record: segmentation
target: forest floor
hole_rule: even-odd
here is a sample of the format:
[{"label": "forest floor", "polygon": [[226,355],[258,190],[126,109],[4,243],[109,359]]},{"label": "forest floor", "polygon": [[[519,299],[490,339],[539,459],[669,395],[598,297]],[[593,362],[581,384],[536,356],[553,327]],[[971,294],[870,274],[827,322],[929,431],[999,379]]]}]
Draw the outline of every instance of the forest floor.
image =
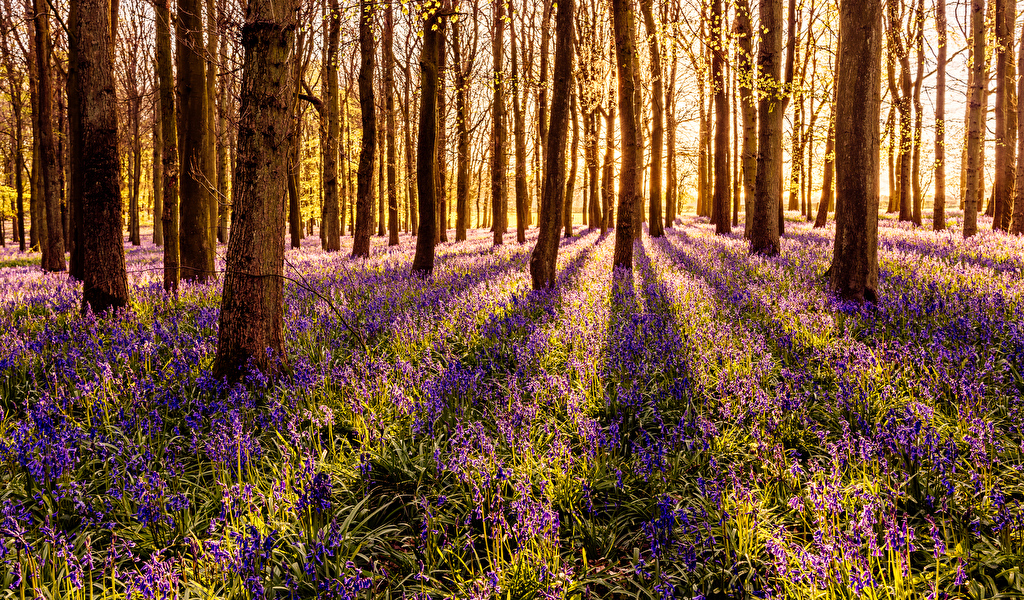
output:
[{"label": "forest floor", "polygon": [[[981,598],[1024,593],[1024,379],[1024,239],[987,231],[964,241],[955,212],[948,232],[936,233],[883,218],[879,236],[881,302],[876,306],[843,305],[823,292],[833,230],[789,220],[779,258],[750,257],[740,231],[718,238],[704,219],[687,218],[660,239],[644,236],[635,247],[634,272],[612,280],[613,234],[584,233],[561,242],[556,290],[532,293],[527,266],[533,242],[492,248],[488,231],[472,231],[468,242],[441,244],[432,280],[411,277],[412,238],[391,249],[376,237],[371,259],[352,261],[347,252],[324,254],[315,236],[287,253],[285,325],[290,376],[274,382],[255,375],[230,390],[210,376],[216,341],[220,283],[183,285],[177,298],[163,294],[160,250],[150,245],[126,249],[132,300],[129,309],[101,319],[79,315],[81,286],[30,264],[0,268],[0,598],[739,598]],[[0,266],[24,256],[0,249]]]}]

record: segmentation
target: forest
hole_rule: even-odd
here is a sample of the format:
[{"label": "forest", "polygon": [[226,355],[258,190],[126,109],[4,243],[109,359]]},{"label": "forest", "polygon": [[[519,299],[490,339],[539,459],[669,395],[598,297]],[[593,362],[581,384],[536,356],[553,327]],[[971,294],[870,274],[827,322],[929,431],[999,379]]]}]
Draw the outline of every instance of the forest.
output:
[{"label": "forest", "polygon": [[1024,598],[1024,100],[1024,20],[1008,0],[392,0],[0,0],[0,600],[376,599],[429,600],[751,599],[886,600]]}]

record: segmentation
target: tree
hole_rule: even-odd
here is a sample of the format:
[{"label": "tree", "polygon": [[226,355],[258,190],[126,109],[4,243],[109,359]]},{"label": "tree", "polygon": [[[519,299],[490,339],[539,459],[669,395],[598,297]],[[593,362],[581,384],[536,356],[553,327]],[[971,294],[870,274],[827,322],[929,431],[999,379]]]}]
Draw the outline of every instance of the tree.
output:
[{"label": "tree", "polygon": [[757,165],[757,107],[754,95],[755,75],[753,67],[752,40],[752,28],[750,20],[749,0],[737,0],[735,21],[734,28],[738,44],[738,73],[743,135],[742,142],[742,172],[744,200],[745,224],[744,237],[750,237],[754,212],[755,184]]},{"label": "tree", "polygon": [[972,79],[970,89],[968,113],[969,125],[967,135],[967,155],[963,237],[973,236],[977,231],[978,191],[981,184],[979,175],[983,137],[982,104],[986,78],[984,74],[985,36],[985,19],[984,0],[971,0],[971,25],[973,50],[971,68]]},{"label": "tree", "polygon": [[831,292],[844,299],[858,302],[877,301],[878,268],[877,257],[877,236],[879,193],[879,152],[880,80],[882,36],[882,9],[880,0],[842,0],[840,8],[840,45],[837,59],[836,104],[836,231],[833,260],[828,283]]},{"label": "tree", "polygon": [[995,131],[996,142],[995,149],[995,176],[992,192],[993,230],[1007,230],[1009,211],[1013,192],[1014,158],[1015,144],[1011,138],[1017,133],[1011,123],[1010,113],[1013,108],[1013,84],[1011,80],[1013,45],[1013,30],[1016,13],[1014,0],[995,0],[996,68]]},{"label": "tree", "polygon": [[340,217],[338,158],[340,130],[340,117],[338,79],[338,51],[340,31],[340,9],[337,0],[330,0],[328,11],[328,22],[325,30],[327,34],[325,58],[323,68],[327,122],[327,128],[324,145],[323,178],[324,195],[321,226],[324,230],[324,249],[329,252],[340,251],[342,235]]},{"label": "tree", "polygon": [[639,201],[638,188],[639,173],[638,168],[638,124],[635,100],[637,75],[634,70],[635,60],[635,46],[634,17],[628,0],[612,0],[612,13],[618,81],[618,99],[620,122],[621,150],[620,180],[618,194],[618,211],[613,266],[632,270],[634,228],[640,225],[633,222]]},{"label": "tree", "polygon": [[161,139],[162,144],[161,157],[163,181],[161,222],[164,238],[163,266],[164,270],[164,290],[172,292],[177,292],[180,278],[179,213],[179,156],[175,115],[175,104],[176,100],[171,48],[169,0],[156,0],[155,8],[156,24],[156,51],[157,73],[160,103]]},{"label": "tree", "polygon": [[419,61],[421,73],[421,96],[417,150],[417,193],[419,220],[415,253],[411,269],[413,274],[424,276],[431,274],[434,266],[435,191],[434,182],[434,164],[437,122],[436,113],[440,51],[443,39],[440,21],[444,18],[443,12],[435,5],[424,4],[420,8],[423,21],[423,43]]},{"label": "tree", "polygon": [[664,109],[663,104],[664,94],[660,47],[652,7],[652,0],[641,0],[640,7],[647,34],[651,64],[650,65],[652,79],[651,148],[651,159],[649,193],[649,234],[653,237],[664,236],[664,226],[662,218],[662,161],[664,142]]},{"label": "tree", "polygon": [[42,215],[46,221],[45,236],[41,242],[47,246],[43,253],[41,266],[44,271],[58,272],[66,270],[65,251],[60,211],[56,147],[53,124],[53,87],[49,23],[50,19],[49,4],[44,0],[34,0],[35,42],[35,53],[37,77],[37,98],[35,119],[36,123],[35,133],[38,137],[38,147],[40,155],[40,189],[42,193]]},{"label": "tree", "polygon": [[385,63],[384,82],[385,109],[386,115],[386,158],[388,201],[388,220],[389,246],[399,244],[399,230],[398,197],[396,165],[396,127],[394,93],[394,71],[395,61],[393,51],[393,30],[394,26],[393,11],[393,2],[388,0],[385,7],[384,42],[383,50]]},{"label": "tree", "polygon": [[512,61],[513,133],[515,149],[515,167],[514,174],[516,199],[517,243],[526,243],[526,228],[529,217],[529,211],[530,201],[526,178],[526,145],[525,116],[521,103],[521,89],[523,85],[518,69],[522,56],[525,52],[525,48],[519,48],[514,17],[510,22],[510,29]]},{"label": "tree", "polygon": [[[1017,94],[1018,98],[1017,111],[1017,124],[1018,130],[1017,141],[1018,147],[1017,151],[1018,159],[1016,169],[1016,177],[1017,185],[1015,190],[1011,221],[1009,227],[1010,232],[1016,234],[1024,234],[1024,160],[1020,160],[1024,155],[1024,100],[1024,77],[1018,79]],[[1024,42],[1020,46],[1018,58],[1018,73],[1024,73]]]},{"label": "tree", "polygon": [[544,184],[538,221],[539,228],[538,239],[530,260],[530,267],[533,289],[553,288],[555,284],[558,245],[561,226],[565,188],[566,147],[572,79],[573,45],[573,26],[574,0],[559,0],[556,18],[556,39],[551,117],[546,138]]},{"label": "tree", "polygon": [[712,73],[714,89],[715,123],[714,142],[715,146],[714,161],[714,212],[717,216],[715,221],[717,235],[731,232],[729,216],[730,194],[729,159],[729,107],[723,70],[725,47],[721,41],[722,21],[722,0],[712,0],[712,21],[711,25],[713,50]]},{"label": "tree", "polygon": [[372,30],[372,0],[360,0],[359,30],[360,66],[358,78],[359,101],[361,111],[362,139],[357,174],[357,198],[355,232],[351,257],[368,257],[370,252],[370,239],[372,230],[373,192],[373,178],[374,156],[376,150],[376,117],[373,86],[373,75],[375,64],[374,42]]},{"label": "tree", "polygon": [[935,151],[933,217],[933,230],[940,231],[945,229],[946,176],[945,165],[945,101],[946,87],[947,41],[945,0],[935,0],[937,40],[936,92],[935,103]]},{"label": "tree", "polygon": [[211,239],[209,173],[207,89],[203,26],[201,18],[202,5],[199,0],[178,0],[176,24],[178,44],[176,44],[178,115],[180,186],[179,222],[181,277],[186,280],[206,281],[214,277],[214,243]]},{"label": "tree", "polygon": [[491,180],[491,189],[493,220],[493,244],[499,245],[503,244],[504,222],[507,217],[507,211],[505,211],[507,159],[505,152],[507,137],[505,121],[504,78],[503,66],[505,18],[506,0],[497,0],[494,4],[495,13],[494,20],[494,31],[492,39],[493,67],[493,138]]},{"label": "tree", "polygon": [[783,112],[780,76],[782,49],[782,0],[760,0],[761,33],[759,39],[758,65],[759,79],[758,130],[758,156],[756,170],[754,212],[750,238],[750,253],[772,256],[779,254],[780,221],[778,217],[782,175],[782,138]]},{"label": "tree", "polygon": [[14,36],[14,30],[10,0],[6,0],[4,4],[8,17],[0,21],[0,52],[2,52],[3,65],[7,75],[8,91],[14,123],[11,134],[11,145],[14,156],[14,174],[16,198],[16,224],[15,231],[19,244],[19,252],[26,252],[26,241],[24,219],[24,185],[23,174],[25,169],[23,149],[24,145],[23,118],[24,105],[23,86],[23,73],[15,68],[10,37]]},{"label": "tree", "polygon": [[80,133],[83,152],[74,158],[81,170],[83,184],[80,209],[83,227],[87,232],[83,237],[83,289],[82,312],[103,313],[109,309],[123,307],[129,300],[122,234],[122,206],[117,138],[116,103],[113,68],[113,54],[110,0],[75,0],[69,34],[77,40],[71,60],[76,70],[76,99],[80,104],[75,114],[81,119],[75,126]]},{"label": "tree", "polygon": [[297,5],[291,0],[249,0],[242,32],[244,54],[240,103],[237,159],[233,183],[234,224],[228,247],[214,371],[216,376],[234,381],[243,376],[243,369],[251,365],[264,374],[276,373],[287,365],[283,339],[283,272],[285,241],[285,198],[287,187],[290,138],[296,134],[291,113],[294,80],[290,75],[293,42],[297,23]]}]

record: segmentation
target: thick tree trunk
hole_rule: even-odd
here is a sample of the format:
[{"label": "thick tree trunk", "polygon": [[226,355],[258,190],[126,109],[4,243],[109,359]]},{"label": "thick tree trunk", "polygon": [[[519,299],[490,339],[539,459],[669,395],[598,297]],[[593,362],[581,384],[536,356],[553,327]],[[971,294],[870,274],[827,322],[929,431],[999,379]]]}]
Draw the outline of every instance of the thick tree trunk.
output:
[{"label": "thick tree trunk", "polygon": [[285,243],[285,205],[291,137],[295,135],[293,117],[294,79],[291,75],[292,48],[297,22],[297,5],[294,1],[249,0],[242,35],[244,52],[238,137],[238,155],[233,188],[234,221],[226,259],[227,271],[224,282],[214,375],[236,382],[250,365],[266,375],[272,375],[287,367],[283,336],[283,274]]},{"label": "thick tree trunk", "polygon": [[361,149],[357,173],[357,200],[352,257],[368,257],[370,252],[370,240],[372,232],[373,210],[373,177],[374,157],[376,149],[376,118],[373,85],[373,75],[375,59],[374,39],[372,28],[372,0],[360,0],[359,36],[360,56],[360,68],[358,78],[358,86],[362,126]]},{"label": "thick tree trunk", "polygon": [[780,74],[782,54],[782,0],[760,0],[761,33],[759,40],[758,66],[759,76],[764,82],[758,108],[758,157],[756,169],[754,216],[751,227],[750,252],[772,256],[779,254],[780,244],[779,218],[780,188],[782,177],[782,144],[783,104],[780,92],[772,93],[768,90],[780,90]]},{"label": "thick tree trunk", "polygon": [[[493,139],[491,181],[491,191],[493,218],[493,245],[501,245],[503,242],[505,211],[507,159],[505,151],[507,136],[505,120],[504,76],[503,65],[505,17],[505,2],[500,0],[494,4],[495,14],[492,48],[493,60]],[[541,93],[545,94],[544,84],[542,79]],[[542,65],[546,63],[542,55]]]},{"label": "thick tree trunk", "polygon": [[628,0],[612,0],[612,13],[618,81],[618,97],[621,145],[620,179],[618,193],[618,210],[613,266],[632,270],[634,229],[640,226],[635,222],[636,206],[639,200],[638,125],[635,100],[637,75],[634,71],[635,59],[635,28],[634,16]]},{"label": "thick tree trunk", "polygon": [[111,46],[110,0],[77,0],[70,33],[77,40],[75,56],[77,99],[80,104],[77,114],[81,120],[77,128],[81,135],[83,154],[75,158],[82,173],[82,222],[87,233],[84,237],[83,260],[84,277],[82,311],[98,313],[125,306],[129,299],[122,233],[122,202],[120,190],[120,169],[117,144],[117,126],[113,50]]},{"label": "thick tree trunk", "polygon": [[945,106],[946,84],[947,44],[947,26],[945,0],[935,0],[935,13],[937,36],[937,51],[935,113],[935,151],[933,217],[933,230],[940,231],[945,229],[946,178],[945,159]]},{"label": "thick tree trunk", "polygon": [[664,132],[664,109],[663,105],[664,93],[660,46],[657,34],[657,27],[653,17],[652,0],[641,0],[640,6],[647,33],[651,64],[652,90],[651,157],[649,195],[649,235],[656,238],[665,234],[662,217],[662,183]]},{"label": "thick tree trunk", "polygon": [[324,194],[321,229],[323,229],[324,249],[329,252],[340,251],[342,231],[339,189],[339,159],[340,117],[338,80],[338,51],[340,32],[340,8],[337,0],[330,0],[328,13],[326,55],[323,73],[325,92],[327,127],[325,142],[325,155],[323,161],[323,178]]},{"label": "thick tree trunk", "polygon": [[179,152],[180,176],[180,239],[181,277],[186,280],[205,281],[213,277],[214,244],[211,238],[210,213],[211,200],[207,180],[208,120],[203,32],[201,16],[202,6],[199,0],[178,0],[177,25],[177,97],[180,102],[178,117],[180,140]]},{"label": "thick tree trunk", "polygon": [[1009,78],[1012,71],[1013,47],[1013,31],[1016,14],[1014,0],[995,0],[996,70],[995,129],[995,177],[992,190],[993,220],[993,230],[1006,230],[1004,218],[1008,213],[1007,208],[1012,199],[1013,190],[1012,181],[1015,149],[1012,138],[1016,131],[1011,131],[1009,114],[1013,107],[1011,106],[1013,81]]},{"label": "thick tree trunk", "polygon": [[172,53],[171,49],[169,0],[157,0],[155,5],[157,73],[160,100],[162,143],[161,157],[163,177],[163,205],[160,217],[165,241],[163,257],[164,277],[164,290],[176,293],[180,279],[179,210],[179,156],[175,104],[176,100]]},{"label": "thick tree trunk", "polygon": [[440,51],[443,40],[443,33],[439,23],[443,18],[436,7],[424,18],[421,55],[419,60],[421,73],[421,98],[417,150],[417,171],[416,175],[419,219],[415,253],[411,273],[426,276],[432,272],[434,265],[435,190],[434,183],[434,165],[437,123],[436,112]]},{"label": "thick tree trunk", "polygon": [[37,68],[37,108],[35,133],[39,138],[42,202],[42,215],[46,222],[46,235],[42,242],[46,245],[41,266],[44,271],[57,272],[66,270],[65,250],[62,221],[60,211],[60,191],[58,185],[58,169],[53,124],[53,95],[50,34],[49,23],[50,18],[49,5],[45,0],[34,0],[35,36],[35,56]]},{"label": "thick tree trunk", "polygon": [[547,144],[545,148],[545,161],[546,167],[540,213],[538,217],[539,229],[537,243],[531,256],[530,269],[534,289],[554,288],[555,282],[559,236],[564,208],[566,151],[566,146],[572,78],[573,48],[573,22],[574,0],[559,0],[556,20],[556,40],[551,119],[547,134]]},{"label": "thick tree trunk", "polygon": [[833,260],[828,286],[833,293],[846,300],[859,301],[877,301],[878,270],[877,255],[877,239],[879,188],[879,135],[882,28],[882,9],[880,0],[843,0],[840,10],[840,32],[841,42],[837,60],[836,138],[836,186],[837,190],[836,229]]},{"label": "thick tree trunk", "polygon": [[715,124],[714,145],[714,183],[713,210],[717,213],[716,226],[716,234],[725,234],[731,232],[729,213],[730,203],[729,145],[729,108],[724,74],[725,48],[722,44],[721,36],[722,26],[722,0],[711,0],[711,24],[713,53],[712,66],[712,77],[714,87]]},{"label": "thick tree trunk", "polygon": [[967,148],[966,182],[963,237],[973,236],[977,231],[978,195],[981,184],[980,179],[983,137],[982,106],[984,94],[984,83],[987,79],[984,75],[985,59],[985,13],[984,0],[971,0],[971,20],[973,51],[973,60],[971,66],[973,79],[969,96],[969,122]]}]

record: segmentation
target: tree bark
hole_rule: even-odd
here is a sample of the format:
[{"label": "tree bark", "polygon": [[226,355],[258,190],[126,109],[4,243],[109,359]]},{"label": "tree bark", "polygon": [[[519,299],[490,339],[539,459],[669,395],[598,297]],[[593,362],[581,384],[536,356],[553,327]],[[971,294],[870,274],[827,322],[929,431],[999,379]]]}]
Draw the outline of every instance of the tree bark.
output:
[{"label": "tree bark", "polygon": [[836,181],[837,197],[834,254],[828,285],[831,292],[844,299],[860,302],[877,301],[878,270],[877,257],[877,236],[879,189],[879,136],[882,29],[882,9],[880,0],[843,0],[840,9],[840,45],[837,64],[836,135]]},{"label": "tree bark", "polygon": [[742,125],[743,129],[742,150],[742,169],[745,223],[744,237],[749,239],[752,228],[754,212],[755,186],[757,163],[757,107],[754,93],[756,74],[753,67],[752,38],[749,0],[738,0],[736,6],[735,29],[738,40],[739,55],[738,59],[740,100],[742,109]]},{"label": "tree bark", "polygon": [[169,0],[157,0],[155,5],[157,72],[160,100],[162,144],[161,158],[163,177],[163,205],[160,217],[165,241],[163,256],[164,278],[164,290],[177,293],[180,277],[179,212],[179,157],[175,104],[176,100],[172,53],[171,50]]},{"label": "tree bark", "polygon": [[[1018,159],[1016,167],[1016,178],[1017,184],[1014,193],[1014,202],[1011,210],[1012,216],[1009,228],[1010,232],[1016,234],[1024,234],[1024,160],[1020,160],[1024,155],[1024,76],[1018,80],[1017,87],[1018,104],[1016,108],[1018,133],[1017,138],[1017,153]],[[1019,51],[1017,73],[1024,73],[1024,43],[1021,43]]]},{"label": "tree bark", "polygon": [[664,229],[662,217],[662,183],[664,132],[664,112],[663,101],[664,97],[663,74],[660,47],[652,7],[652,0],[641,0],[640,6],[647,33],[651,64],[652,88],[651,159],[649,193],[649,236],[654,237],[664,236]]},{"label": "tree bark", "polygon": [[[493,63],[493,139],[491,179],[491,191],[493,218],[493,245],[503,244],[504,222],[506,213],[503,209],[505,205],[507,161],[505,150],[507,139],[505,119],[504,81],[505,77],[503,69],[505,14],[505,0],[499,0],[494,3],[495,15],[492,45]],[[540,93],[545,94],[543,79]],[[543,56],[542,64],[546,63]]]},{"label": "tree bark", "polygon": [[521,90],[522,84],[518,70],[519,63],[522,58],[521,53],[526,50],[518,48],[517,33],[515,29],[515,18],[510,20],[510,29],[512,60],[513,131],[515,150],[515,168],[514,173],[517,228],[517,242],[521,244],[526,242],[526,229],[529,219],[529,211],[530,201],[526,177],[526,146],[525,115],[521,105]]},{"label": "tree bark", "polygon": [[912,160],[912,195],[913,201],[911,218],[915,225],[920,226],[922,223],[923,195],[921,187],[921,142],[923,126],[923,105],[921,101],[921,92],[924,76],[924,11],[923,0],[918,0],[917,7],[914,18],[915,27],[916,71],[913,88],[914,124]]},{"label": "tree bark", "polygon": [[439,23],[443,18],[438,7],[428,8],[423,20],[423,40],[419,63],[421,72],[421,97],[417,149],[417,187],[419,222],[415,254],[411,270],[413,274],[424,276],[431,274],[434,266],[435,189],[434,184],[434,164],[437,122],[436,117],[438,74],[440,48],[443,43],[443,34]]},{"label": "tree bark", "polygon": [[717,214],[716,224],[716,235],[731,233],[731,225],[729,216],[730,200],[729,148],[729,108],[724,73],[725,46],[722,45],[721,33],[722,29],[722,0],[712,0],[711,7],[712,20],[711,24],[713,53],[712,64],[712,77],[714,87],[715,124],[714,145],[714,210]]},{"label": "tree bark", "polygon": [[178,0],[176,25],[177,33],[177,97],[180,102],[178,114],[180,141],[179,149],[180,179],[180,258],[182,279],[202,282],[213,278],[214,245],[211,240],[210,211],[211,201],[206,166],[208,139],[208,120],[203,32],[201,16],[202,6],[199,0]]},{"label": "tree bark", "polygon": [[[563,221],[565,229],[565,237],[573,237],[573,226],[572,222],[574,189],[578,170],[579,124],[577,102],[576,96],[573,92],[573,85],[571,75],[568,94],[572,97],[569,101],[573,135],[571,147],[568,157],[570,164],[569,174],[566,183],[566,189],[564,195]],[[558,46],[556,41],[556,59],[555,76],[557,79]],[[553,101],[559,97],[553,88]],[[554,116],[554,106],[551,114]],[[549,127],[549,136],[552,135]]]},{"label": "tree bark", "polygon": [[758,157],[756,169],[754,216],[751,228],[750,243],[751,253],[773,256],[779,254],[780,244],[779,218],[780,188],[782,177],[782,142],[783,108],[781,94],[780,75],[782,52],[782,0],[760,0],[761,33],[759,40],[758,66],[759,76],[764,83],[758,86],[761,90],[758,109]]},{"label": "tree bark", "polygon": [[37,68],[37,95],[36,133],[39,138],[41,181],[43,216],[46,220],[46,235],[42,242],[46,244],[47,251],[43,253],[42,267],[43,271],[58,272],[66,270],[65,251],[62,220],[60,213],[60,194],[58,183],[57,159],[53,125],[53,96],[50,35],[49,24],[50,17],[49,4],[44,0],[34,0],[35,40],[35,56]]},{"label": "tree bark", "polygon": [[339,167],[338,163],[340,130],[340,116],[338,78],[338,51],[340,32],[340,8],[337,0],[330,0],[328,12],[327,35],[327,48],[323,74],[324,79],[327,123],[327,129],[325,141],[324,172],[323,179],[324,195],[321,226],[324,230],[324,249],[328,252],[340,252],[342,231],[341,218],[341,207],[339,195]]},{"label": "tree bark", "polygon": [[[159,94],[159,89],[157,89],[153,103],[153,112],[152,135],[153,144],[152,149],[152,160],[153,226],[153,243],[157,246],[162,246],[164,242],[163,235],[162,213],[163,209],[163,175],[162,152],[163,146],[161,112]],[[154,64],[154,70],[158,73],[158,65]]]},{"label": "tree bark", "polygon": [[388,222],[389,246],[399,245],[399,219],[397,177],[396,168],[396,134],[394,70],[395,62],[393,51],[393,31],[394,27],[393,4],[390,0],[385,5],[384,44],[383,50],[385,63],[384,84],[386,119],[386,160],[388,199]]},{"label": "tree bark", "polygon": [[941,231],[945,229],[946,178],[945,161],[945,105],[946,83],[947,43],[947,26],[945,0],[935,0],[936,27],[938,39],[937,44],[936,88],[935,109],[935,151],[933,217],[933,231]]},{"label": "tree bark", "polygon": [[[26,249],[26,241],[24,219],[24,181],[23,177],[25,166],[23,150],[24,146],[23,113],[24,109],[23,80],[21,73],[15,69],[10,41],[8,36],[14,34],[10,28],[4,27],[0,32],[0,48],[9,86],[8,94],[11,102],[11,108],[14,124],[11,140],[12,146],[16,200],[16,214],[14,232],[18,240],[20,252],[24,253]],[[4,8],[10,8],[9,2]]]},{"label": "tree bark", "polygon": [[971,68],[973,78],[969,98],[969,122],[967,148],[967,163],[963,237],[973,236],[977,231],[978,193],[981,184],[979,180],[983,139],[982,106],[985,79],[984,75],[985,37],[985,15],[984,0],[971,0],[971,20],[973,52]]},{"label": "tree bark", "polygon": [[358,86],[362,125],[361,149],[357,173],[357,192],[356,219],[352,254],[352,258],[369,256],[373,216],[373,178],[374,156],[376,149],[376,118],[373,85],[373,75],[375,63],[374,42],[372,28],[372,0],[360,0],[359,40],[360,52],[360,68],[358,78]]},{"label": "tree bark", "polygon": [[1016,132],[1010,130],[1010,117],[1013,83],[1009,77],[1012,70],[1013,32],[1016,13],[1014,0],[994,0],[995,4],[996,97],[995,102],[995,177],[992,190],[993,220],[993,230],[1006,230],[1004,219],[1008,214],[1007,208],[1011,201],[1013,192],[1012,180],[1015,148],[1011,138]]},{"label": "tree bark", "polygon": [[814,228],[824,228],[827,222],[827,216],[833,202],[833,182],[835,167],[835,98],[832,100],[832,113],[830,120],[825,149],[825,159],[823,170],[822,190],[815,221]]},{"label": "tree bark", "polygon": [[297,5],[294,1],[249,0],[242,35],[244,56],[240,102],[237,160],[233,190],[234,222],[226,259],[227,268],[222,299],[214,375],[236,382],[250,366],[267,375],[274,375],[287,366],[283,335],[283,275],[285,240],[285,210],[291,137],[297,134],[292,113],[295,90],[291,74],[292,48],[297,22]]},{"label": "tree bark", "polygon": [[635,100],[637,75],[634,71],[635,57],[635,28],[634,16],[628,0],[612,0],[612,13],[618,81],[618,97],[621,143],[621,157],[617,223],[613,261],[613,266],[632,270],[633,247],[636,207],[639,200],[638,185],[639,176],[638,163],[638,124]]},{"label": "tree bark", "polygon": [[124,307],[129,300],[122,233],[122,203],[120,185],[120,169],[117,144],[117,127],[113,53],[109,0],[77,0],[70,33],[77,40],[75,56],[77,100],[80,104],[76,112],[81,120],[77,125],[84,152],[75,159],[82,171],[82,222],[85,229],[83,255],[83,289],[82,312],[102,313],[112,308]]},{"label": "tree bark", "polygon": [[209,205],[209,236],[212,258],[215,258],[220,207],[222,200],[219,195],[220,187],[216,159],[219,145],[217,131],[217,88],[216,84],[218,48],[218,23],[213,0],[206,0],[207,37],[206,56],[206,100],[207,122],[206,143],[203,157],[208,189]]},{"label": "tree bark", "polygon": [[547,143],[545,149],[545,171],[540,213],[538,217],[539,230],[537,243],[531,256],[530,269],[534,290],[553,288],[555,284],[557,257],[565,188],[566,145],[572,77],[573,47],[573,26],[574,0],[559,0],[556,18],[556,40],[551,119],[547,133]]}]

